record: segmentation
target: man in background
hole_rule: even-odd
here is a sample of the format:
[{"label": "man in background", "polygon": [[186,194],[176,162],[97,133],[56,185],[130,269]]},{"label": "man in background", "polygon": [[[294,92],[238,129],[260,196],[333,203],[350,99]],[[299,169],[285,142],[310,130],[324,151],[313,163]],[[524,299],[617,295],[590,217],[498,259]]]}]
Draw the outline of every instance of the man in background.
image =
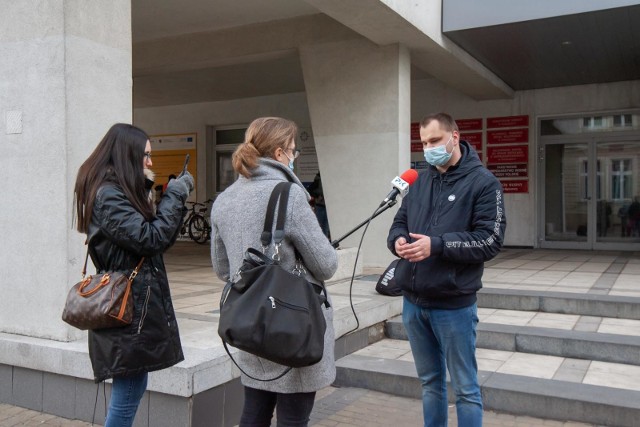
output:
[{"label": "man in background", "polygon": [[309,193],[314,199],[314,210],[319,223],[322,230],[325,235],[330,241],[330,233],[327,213],[325,201],[324,197],[320,172],[318,172],[315,176],[314,180],[308,189]]},{"label": "man in background", "polygon": [[163,186],[162,191],[163,195],[166,190],[168,185],[168,184],[171,180],[176,179],[176,175],[172,174],[171,173],[168,177],[168,181]]}]

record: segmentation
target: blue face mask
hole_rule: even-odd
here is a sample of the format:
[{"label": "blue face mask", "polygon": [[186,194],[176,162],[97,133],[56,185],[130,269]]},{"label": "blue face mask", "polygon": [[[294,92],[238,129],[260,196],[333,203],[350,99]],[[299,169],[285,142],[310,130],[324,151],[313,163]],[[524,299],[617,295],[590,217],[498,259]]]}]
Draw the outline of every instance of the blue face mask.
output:
[{"label": "blue face mask", "polygon": [[430,164],[434,166],[442,166],[446,164],[452,157],[453,151],[451,153],[447,152],[447,147],[449,143],[452,139],[453,134],[445,145],[432,148],[424,148],[424,154],[425,160]]},{"label": "blue face mask", "polygon": [[293,159],[289,157],[286,153],[286,152],[282,151],[289,160],[288,166],[293,173],[294,169],[294,163],[295,155]]}]

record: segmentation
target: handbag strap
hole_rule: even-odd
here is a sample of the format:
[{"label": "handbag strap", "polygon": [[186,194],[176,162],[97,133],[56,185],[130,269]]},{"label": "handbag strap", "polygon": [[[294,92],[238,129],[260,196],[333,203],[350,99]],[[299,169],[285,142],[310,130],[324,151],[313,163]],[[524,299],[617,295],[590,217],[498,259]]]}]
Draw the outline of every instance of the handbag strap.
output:
[{"label": "handbag strap", "polygon": [[227,344],[223,338],[222,342],[225,350],[232,361],[235,365],[243,374],[252,379],[263,382],[273,381],[281,378],[292,370],[292,367],[287,367],[283,372],[272,378],[264,379],[258,378],[253,376],[249,374],[241,368],[237,362],[233,357],[228,349]]},{"label": "handbag strap", "polygon": [[[129,281],[132,281],[137,275],[139,271],[142,266],[145,259],[145,257],[142,257],[134,269],[129,277]],[[85,245],[87,245],[87,249],[85,257],[85,259],[82,271],[82,279],[85,279],[88,262],[89,252],[88,242],[86,240]]]},{"label": "handbag strap", "polygon": [[[292,183],[288,182],[279,182],[274,188],[272,192],[268,203],[263,230],[261,237],[261,241],[263,248],[267,248],[270,244],[273,236],[273,241],[275,245],[279,245],[284,238],[284,226],[290,190]],[[275,205],[279,200],[276,228],[272,237],[272,233],[275,211]]]},{"label": "handbag strap", "polygon": [[145,259],[145,257],[142,257],[134,269],[129,277],[129,281],[132,281],[137,275],[139,271],[142,266]]},{"label": "handbag strap", "polygon": [[[278,262],[278,249],[285,235],[284,230],[288,201],[291,187],[293,183],[286,181],[277,184],[272,191],[268,202],[263,231],[261,235],[261,242],[264,253],[271,242],[273,236],[273,241],[276,252],[276,256],[275,261]],[[313,287],[317,289],[317,293],[322,296],[324,292],[323,302],[326,308],[330,307],[328,296],[324,283],[317,284],[309,282]],[[279,203],[277,217],[276,228],[272,235],[271,231],[273,227],[276,203]],[[301,263],[302,257],[294,245],[295,259]],[[247,251],[251,252],[251,248]]]},{"label": "handbag strap", "polygon": [[87,245],[87,249],[83,267],[82,272],[82,279],[84,279],[86,275],[87,265],[88,264],[89,250],[88,245],[85,241],[85,245]]}]

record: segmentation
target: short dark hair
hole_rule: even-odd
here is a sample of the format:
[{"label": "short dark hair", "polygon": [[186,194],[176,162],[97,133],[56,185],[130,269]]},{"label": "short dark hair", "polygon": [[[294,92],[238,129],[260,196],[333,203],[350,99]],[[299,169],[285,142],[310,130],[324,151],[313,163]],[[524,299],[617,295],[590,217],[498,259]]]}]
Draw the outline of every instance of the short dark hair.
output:
[{"label": "short dark hair", "polygon": [[437,121],[443,129],[444,128],[447,132],[459,131],[458,127],[454,119],[450,115],[446,113],[441,112],[439,113],[435,113],[425,116],[420,123],[420,127],[423,128],[430,124],[429,123],[433,121]]}]

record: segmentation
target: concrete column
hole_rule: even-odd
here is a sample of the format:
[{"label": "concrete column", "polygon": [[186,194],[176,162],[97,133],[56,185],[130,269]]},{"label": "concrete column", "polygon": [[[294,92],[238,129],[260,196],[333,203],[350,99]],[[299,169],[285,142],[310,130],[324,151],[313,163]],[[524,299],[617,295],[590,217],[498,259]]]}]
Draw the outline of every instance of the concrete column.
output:
[{"label": "concrete column", "polygon": [[0,332],[66,341],[78,337],[80,333],[62,322],[61,315],[68,288],[79,280],[84,254],[84,236],[72,229],[73,187],[78,167],[95,147],[108,128],[116,121],[131,122],[132,112],[131,12],[130,0],[60,0],[22,1],[0,0],[0,110],[0,173],[3,191],[0,216]]},{"label": "concrete column", "polygon": [[[300,51],[309,109],[327,205],[332,238],[338,238],[371,215],[391,188],[390,181],[409,167],[410,151],[410,56],[407,48],[401,45],[378,46],[364,39],[301,46]],[[386,248],[386,237],[397,206],[372,221],[363,244],[363,261],[365,266],[386,266],[392,257]],[[362,229],[343,242],[341,246],[358,246]]]}]

